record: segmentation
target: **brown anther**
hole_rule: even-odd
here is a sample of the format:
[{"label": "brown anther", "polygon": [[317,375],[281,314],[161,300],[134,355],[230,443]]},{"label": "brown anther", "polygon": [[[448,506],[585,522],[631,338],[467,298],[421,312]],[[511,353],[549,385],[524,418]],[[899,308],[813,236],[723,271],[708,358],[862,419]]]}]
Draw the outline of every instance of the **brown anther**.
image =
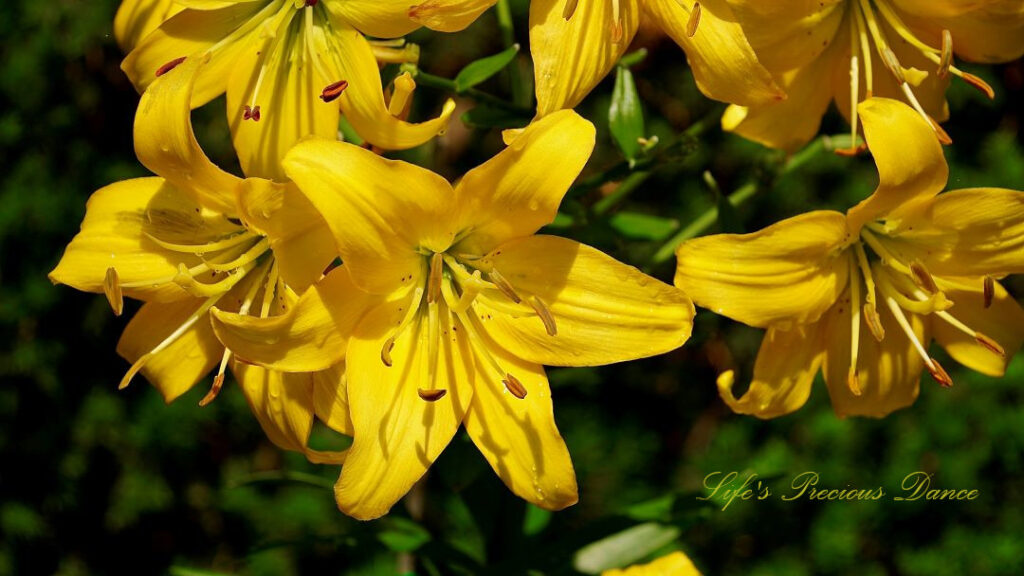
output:
[{"label": "brown anther", "polygon": [[910,264],[910,269],[912,273],[913,279],[916,285],[930,294],[935,294],[940,291],[932,276],[920,261],[915,261]]},{"label": "brown anther", "polygon": [[949,71],[952,64],[953,55],[952,44],[952,35],[950,31],[945,28],[942,32],[942,47],[941,56],[937,72],[937,76],[941,79],[948,77]]},{"label": "brown anther", "polygon": [[418,389],[418,394],[420,398],[428,402],[435,402],[444,397],[447,393],[447,389],[433,389],[429,390],[425,389]]},{"label": "brown anther", "polygon": [[578,0],[568,0],[564,6],[562,16],[567,21],[572,17],[577,7]]},{"label": "brown anther", "polygon": [[430,261],[430,268],[428,280],[427,300],[427,304],[437,302],[441,295],[443,257],[441,253],[434,253]]},{"label": "brown anther", "polygon": [[326,103],[332,102],[341,96],[342,94],[348,86],[348,81],[342,80],[331,84],[324,88],[320,96],[321,100]]},{"label": "brown anther", "polygon": [[953,382],[951,378],[939,363],[933,358],[930,359],[930,364],[926,364],[933,379],[943,387],[948,388],[953,386]]},{"label": "brown anther", "polygon": [[521,297],[517,294],[511,284],[496,270],[492,269],[488,274],[489,280],[507,297],[515,303],[519,304],[522,300]]},{"label": "brown anther", "polygon": [[862,390],[859,383],[859,374],[855,366],[851,366],[848,375],[848,387],[853,395],[858,397],[862,395]]},{"label": "brown anther", "polygon": [[381,352],[381,360],[384,365],[390,368],[393,364],[391,356],[391,353],[395,345],[395,337],[393,336],[387,339],[382,347]]},{"label": "brown anther", "polygon": [[164,64],[157,69],[154,76],[158,77],[162,76],[176,67],[186,60],[186,57],[179,57]]},{"label": "brown anther", "polygon": [[248,105],[243,105],[243,120],[254,120],[252,121],[257,122],[261,119],[260,106],[251,107]]},{"label": "brown anther", "polygon": [[952,138],[949,135],[939,124],[935,119],[930,116],[929,115],[928,119],[940,143],[947,146],[952,144],[953,142]]},{"label": "brown anther", "polygon": [[895,78],[898,84],[902,85],[906,83],[905,75],[901,66],[894,52],[890,48],[886,47],[881,53],[883,63],[890,72]]},{"label": "brown anther", "polygon": [[871,303],[865,303],[863,307],[863,313],[867,327],[877,341],[879,342],[883,341],[885,335],[885,331],[881,323],[881,321],[876,309]]},{"label": "brown anther", "polygon": [[306,0],[305,3],[305,7],[311,7],[317,5],[318,1],[319,0]]},{"label": "brown anther", "polygon": [[200,407],[204,407],[210,404],[219,394],[223,386],[225,375],[224,373],[218,373],[214,379],[211,388],[207,394],[200,400],[199,405]]},{"label": "brown anther", "polygon": [[1000,357],[1005,358],[1006,356],[1005,349],[1000,344],[990,337],[980,332],[976,332],[974,336],[977,343]]},{"label": "brown anther", "polygon": [[696,34],[702,13],[702,9],[700,3],[696,2],[691,10],[689,18],[687,22],[686,29],[687,37],[691,38]]},{"label": "brown anther", "polygon": [[867,150],[866,144],[861,143],[859,145],[847,148],[838,148],[833,151],[837,155],[847,157],[854,157],[858,155]]},{"label": "brown anther", "polygon": [[962,75],[963,80],[982,92],[990,99],[994,99],[995,93],[990,85],[980,78],[972,74],[964,72]]},{"label": "brown anther", "polygon": [[995,282],[993,278],[989,276],[985,276],[983,280],[983,305],[985,309],[989,309],[994,299],[995,291]]},{"label": "brown anther", "polygon": [[527,390],[517,378],[510,374],[506,374],[506,377],[502,381],[508,391],[518,399],[524,399],[527,395]]},{"label": "brown anther", "polygon": [[541,319],[549,336],[557,336],[557,326],[554,318],[550,310],[544,302],[539,298],[535,296],[527,300],[531,306]]},{"label": "brown anther", "polygon": [[105,295],[116,317],[123,313],[123,296],[118,274],[114,267],[109,267],[106,272],[103,286]]}]

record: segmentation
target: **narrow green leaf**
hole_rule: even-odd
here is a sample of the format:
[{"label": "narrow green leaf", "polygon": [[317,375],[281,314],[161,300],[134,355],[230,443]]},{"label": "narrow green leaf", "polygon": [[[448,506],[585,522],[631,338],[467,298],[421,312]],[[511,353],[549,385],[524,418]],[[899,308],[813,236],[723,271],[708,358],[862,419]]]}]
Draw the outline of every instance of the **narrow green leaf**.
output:
[{"label": "narrow green leaf", "polygon": [[609,225],[621,235],[629,239],[661,241],[665,239],[679,227],[679,222],[674,219],[668,219],[646,214],[631,212],[618,212],[609,218]]},{"label": "narrow green leaf", "polygon": [[721,233],[743,233],[744,229],[734,206],[727,195],[722,192],[713,176],[709,171],[705,171],[703,175],[703,179],[708,186],[714,193],[716,197],[717,215],[717,219]]},{"label": "narrow green leaf", "polygon": [[467,125],[471,127],[504,129],[509,128],[521,128],[527,126],[531,119],[515,112],[484,104],[476,106],[465,113],[461,116],[461,120]]},{"label": "narrow green leaf", "polygon": [[391,517],[379,521],[381,528],[377,535],[378,539],[393,552],[412,552],[431,540],[431,535],[427,530],[411,520],[399,517]]},{"label": "narrow green leaf", "polygon": [[497,54],[480,59],[470,63],[458,73],[454,80],[456,91],[461,92],[480,84],[498,73],[513,61],[520,49],[520,45],[516,44]]},{"label": "narrow green leaf", "polygon": [[644,523],[597,541],[580,549],[574,556],[573,565],[577,571],[587,574],[598,574],[606,570],[623,567],[641,560],[652,553],[676,540],[680,533],[679,528],[653,523]]},{"label": "narrow green leaf", "polygon": [[609,113],[609,128],[617,145],[627,159],[634,160],[642,147],[640,141],[644,136],[644,121],[642,107],[631,70],[623,66],[618,66],[616,74],[616,78]]},{"label": "narrow green leaf", "polygon": [[523,522],[523,534],[527,536],[533,536],[542,532],[548,525],[552,517],[551,512],[528,503]]}]

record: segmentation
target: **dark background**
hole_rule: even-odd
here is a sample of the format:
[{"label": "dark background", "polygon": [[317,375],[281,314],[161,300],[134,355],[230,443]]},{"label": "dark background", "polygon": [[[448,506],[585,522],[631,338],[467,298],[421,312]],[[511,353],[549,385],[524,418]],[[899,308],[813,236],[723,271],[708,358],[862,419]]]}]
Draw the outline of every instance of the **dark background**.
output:
[{"label": "dark background", "polygon": [[[0,574],[393,574],[414,565],[417,573],[571,574],[575,553],[585,545],[644,523],[621,555],[599,547],[576,557],[580,569],[597,555],[624,563],[683,548],[706,574],[1024,574],[1024,360],[1018,356],[1003,379],[990,379],[947,365],[957,385],[944,391],[925,376],[918,403],[881,421],[835,418],[820,380],[804,410],[768,423],[732,414],[717,397],[714,367],[736,362],[749,375],[760,334],[701,311],[688,346],[659,358],[602,368],[550,370],[558,422],[571,450],[581,486],[581,503],[555,516],[525,505],[503,488],[464,435],[457,436],[412,498],[425,507],[417,522],[400,504],[386,520],[361,525],[336,511],[329,488],[338,470],[307,464],[300,455],[281,452],[267,441],[231,383],[211,407],[197,408],[208,381],[168,407],[142,378],[122,393],[115,388],[127,365],[113,350],[127,316],[115,319],[103,297],[52,286],[46,278],[80,223],[88,194],[105,184],[146,173],[133,158],[131,127],[137,95],[118,68],[121,56],[110,33],[116,1],[18,0],[0,3],[0,465]],[[637,40],[652,52],[634,71],[647,113],[649,131],[668,137],[707,117],[713,129],[664,158],[655,173],[614,212],[655,217],[639,228],[591,211],[607,187],[576,195],[563,206],[568,218],[553,232],[579,238],[641,268],[672,232],[715,205],[715,197],[699,177],[709,169],[725,191],[760,181],[760,193],[736,212],[738,224],[749,231],[813,208],[844,209],[870,193],[877,180],[870,158],[846,159],[822,152],[796,172],[776,179],[782,156],[719,131],[712,120],[722,108],[699,97],[678,47],[649,33]],[[1020,129],[1024,104],[1024,66],[1019,62],[993,67],[967,66],[995,86],[992,102],[959,82],[950,91],[950,188],[984,186],[1023,188],[1024,154]],[[756,472],[781,496],[795,474],[818,472],[822,486],[897,490],[904,475],[919,470],[933,473],[935,486],[980,490],[973,502],[784,502],[776,497],[760,502],[697,502],[703,476],[716,471]],[[493,10],[461,35],[415,34],[423,49],[422,69],[450,79],[469,61],[502,50]],[[498,131],[464,128],[457,122],[444,138],[403,155],[453,178],[499,149]],[[599,148],[586,173],[591,176],[621,161],[606,128],[611,81],[605,82],[578,110],[599,125]],[[196,113],[197,133],[212,158],[225,167],[235,167],[220,99]],[[435,114],[445,93],[420,87],[416,115]],[[518,37],[526,42],[525,2],[514,2]],[[508,94],[508,74],[480,86],[498,95]],[[846,126],[830,115],[822,131],[841,134]],[[672,262],[648,269],[670,281]],[[313,444],[333,442],[317,430]]]}]

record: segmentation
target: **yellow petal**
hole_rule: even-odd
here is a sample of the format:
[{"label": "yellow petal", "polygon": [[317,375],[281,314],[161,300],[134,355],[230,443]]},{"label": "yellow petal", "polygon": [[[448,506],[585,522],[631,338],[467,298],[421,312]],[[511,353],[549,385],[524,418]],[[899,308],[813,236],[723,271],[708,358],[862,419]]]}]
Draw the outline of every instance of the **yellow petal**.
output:
[{"label": "yellow petal", "polygon": [[[834,410],[840,417],[852,416],[883,417],[894,411],[912,405],[917,398],[924,362],[887,307],[880,303],[877,309],[885,334],[882,342],[878,342],[867,328],[862,313],[859,334],[858,358],[856,374],[860,395],[854,394],[850,386],[851,344],[851,303],[847,292],[825,319],[825,337],[826,351],[823,370]],[[926,322],[916,315],[906,314],[916,336],[927,347],[929,336]],[[861,302],[852,304],[860,308]]]},{"label": "yellow petal", "polygon": [[136,155],[145,166],[185,192],[195,195],[198,202],[206,207],[230,216],[236,213],[235,187],[242,181],[213,164],[199,146],[192,127],[189,101],[195,81],[200,72],[207,72],[203,57],[189,58],[157,79],[143,95],[136,114],[134,132]]},{"label": "yellow petal", "polygon": [[[252,19],[260,22],[270,14],[260,14],[261,10],[273,9],[275,4],[262,2],[238,2],[233,5],[212,10],[185,9],[164,22],[158,28],[141,40],[122,62],[121,67],[140,93],[146,90],[156,79],[156,72],[168,63],[183,57],[200,57],[213,47]],[[194,107],[201,106],[224,92],[229,76],[236,66],[236,61],[250,46],[250,41],[259,30],[233,39],[219,48],[212,56],[210,63],[197,81],[192,100]]]},{"label": "yellow petal", "polygon": [[414,21],[410,14],[415,7],[415,0],[346,0],[342,2],[324,2],[323,6],[335,17],[347,23],[364,34],[379,38],[396,38],[407,34],[418,28],[420,24]]},{"label": "yellow petal", "polygon": [[848,219],[851,232],[857,233],[863,224],[876,219],[899,220],[919,209],[945,187],[948,176],[948,168],[940,145],[931,126],[914,110],[902,102],[880,98],[872,98],[861,103],[858,108],[866,139],[879,173],[879,185],[874,194],[848,211]]},{"label": "yellow petal", "polygon": [[567,0],[531,0],[530,5],[530,42],[534,65],[538,116],[543,116],[564,108],[573,108],[603,79],[623,54],[635,35],[639,20],[638,0],[621,0],[618,4],[620,12],[619,22],[615,22],[613,2],[579,2],[568,21],[564,16]]},{"label": "yellow petal", "polygon": [[[482,266],[495,268],[513,287],[524,302],[516,306],[503,295],[482,293],[472,305],[477,315],[486,317],[483,327],[498,346],[529,362],[561,366],[593,366],[656,355],[680,347],[689,338],[694,312],[693,305],[684,293],[606,255],[595,249],[568,239],[550,236],[532,236],[501,245],[483,260]],[[555,335],[551,335],[545,321],[528,303],[537,299],[537,305],[548,310],[553,319]],[[509,314],[506,309],[518,306],[520,314]]]},{"label": "yellow petal", "polygon": [[303,294],[295,305],[284,314],[267,318],[236,314],[215,308],[212,312],[213,326],[218,338],[241,360],[277,370],[289,372],[309,372],[327,369],[343,360],[348,340],[357,323],[376,302],[376,297],[358,290],[352,283],[346,267],[338,267]]},{"label": "yellow petal", "polygon": [[983,290],[984,283],[981,278],[937,278],[935,283],[955,304],[947,312],[961,323],[995,341],[1003,350],[1004,354],[1000,354],[980,344],[974,336],[958,329],[938,315],[931,315],[931,328],[936,340],[954,359],[973,370],[991,376],[999,377],[1004,375],[1007,363],[1014,357],[1024,341],[1024,311],[1014,298],[997,282],[993,283],[994,291],[990,306],[986,308]]},{"label": "yellow petal", "polygon": [[279,184],[256,178],[248,178],[237,189],[241,217],[247,227],[268,237],[282,277],[291,288],[301,293],[322,276],[323,272],[336,256],[336,250],[330,230],[317,211],[293,184]]},{"label": "yellow petal", "polygon": [[645,10],[685,51],[699,90],[710,98],[744,106],[767,103],[785,98],[785,94],[775,83],[770,73],[759,62],[735,16],[725,0],[700,0],[701,12],[695,34],[691,38],[688,28],[693,2],[689,0],[648,0],[642,4]]},{"label": "yellow petal", "polygon": [[631,566],[625,569],[617,569],[604,571],[601,576],[701,576],[701,574],[686,555],[681,552],[674,552],[647,564]]},{"label": "yellow petal", "polygon": [[307,445],[313,424],[313,400],[314,374],[289,374],[235,362],[232,368],[250,408],[270,440],[281,448],[306,454],[309,460],[316,463],[332,463],[339,464],[344,461],[345,452],[324,452],[310,449]]},{"label": "yellow petal", "polygon": [[969,61],[990,63],[1007,62],[1021,57],[1024,53],[1024,6],[1017,0],[985,0],[970,2],[955,0],[893,0],[893,4],[904,13],[904,18],[908,24],[923,32],[922,39],[934,46],[941,46],[941,31],[946,28],[952,33],[954,52],[960,57]]},{"label": "yellow petal", "polygon": [[788,414],[802,407],[808,399],[812,385],[821,365],[824,355],[823,336],[821,322],[796,327],[787,330],[769,328],[762,341],[755,365],[753,378],[748,390],[737,401],[732,391],[733,379],[730,373],[723,374],[718,383],[720,396],[734,412],[753,415],[763,419],[769,419]]},{"label": "yellow petal", "polygon": [[[50,275],[52,281],[90,292],[103,292],[103,282],[109,268],[115,269],[122,285],[171,278],[177,274],[179,263],[190,267],[200,263],[198,256],[165,250],[149,237],[171,242],[203,243],[243,230],[219,215],[201,208],[193,199],[160,178],[151,177],[122,181],[100,189],[90,197],[80,231],[68,245],[62,258]],[[168,301],[190,297],[177,283],[167,281],[122,288],[125,296],[145,300]]]},{"label": "yellow petal", "polygon": [[[161,394],[166,402],[171,402],[186,392],[213,369],[221,359],[224,349],[217,340],[206,318],[201,318],[166,348],[149,359],[140,372]],[[191,316],[202,304],[202,300],[193,299],[167,303],[148,303],[142,306],[126,327],[117,345],[117,353],[132,363],[148,353],[169,336]]]},{"label": "yellow petal", "polygon": [[356,284],[366,291],[387,294],[403,286],[415,285],[423,272],[424,260],[417,250],[421,248],[441,252],[448,248],[456,235],[452,187],[446,180],[427,170],[404,162],[387,160],[369,151],[347,143],[311,139],[298,143],[283,160],[286,173],[318,210],[332,231],[339,251]]},{"label": "yellow petal", "polygon": [[348,121],[359,135],[367,141],[379,147],[389,150],[399,150],[417,146],[430,140],[446,129],[455,107],[454,100],[447,100],[440,115],[436,118],[420,123],[410,123],[392,116],[384,99],[379,69],[371,47],[362,34],[333,19],[339,30],[322,40],[336,56],[335,70],[339,80],[347,80],[348,86],[339,98],[341,109]]},{"label": "yellow petal", "polygon": [[[347,354],[349,402],[355,434],[346,464],[335,488],[336,501],[343,512],[358,519],[367,520],[382,516],[416,483],[453,437],[463,419],[473,395],[473,364],[464,330],[452,331],[450,317],[443,305],[439,314],[439,330],[452,337],[440,337],[435,375],[430,375],[428,322],[415,321],[395,341],[391,354],[392,366],[384,365],[380,352],[402,318],[409,302],[388,303],[374,310],[357,328],[350,341]],[[421,398],[419,390],[447,390],[444,396],[432,402]]]},{"label": "yellow petal", "polygon": [[829,211],[816,211],[793,217],[751,234],[707,236],[686,242],[678,248],[675,283],[699,305],[749,325],[764,328],[775,326],[784,328],[790,323],[808,323],[816,321],[836,300],[847,283],[850,256],[843,252],[850,240],[843,215]]},{"label": "yellow petal", "polygon": [[120,48],[124,51],[131,51],[138,43],[167,19],[181,10],[174,0],[122,0],[114,19],[114,34]]},{"label": "yellow petal", "polygon": [[948,275],[988,275],[999,277],[1008,274],[1024,273],[1024,191],[990,188],[958,190],[941,194],[919,213],[906,221],[896,237],[896,251],[902,257],[921,260],[933,274]]},{"label": "yellow petal", "polygon": [[595,130],[592,124],[571,110],[554,113],[530,125],[504,150],[483,164],[465,174],[455,188],[456,202],[462,213],[463,227],[473,231],[456,246],[456,251],[480,255],[485,254],[499,244],[513,238],[531,235],[543,226],[553,221],[563,197],[590,157],[595,141]]},{"label": "yellow petal", "polygon": [[350,412],[348,403],[347,378],[344,361],[325,370],[313,373],[314,381],[314,410],[317,417],[332,429],[342,434],[350,436],[354,435],[354,428],[350,416]]},{"label": "yellow petal", "polygon": [[503,370],[515,377],[527,392],[524,398],[518,398],[507,390],[500,379],[485,361],[477,361],[476,384],[471,404],[465,418],[465,426],[469,435],[495,471],[512,492],[535,505],[551,510],[560,510],[578,502],[577,484],[569,452],[555,424],[550,387],[542,367],[517,359],[499,348],[490,348],[487,352],[497,361]]},{"label": "yellow petal", "polygon": [[456,32],[464,29],[474,22],[484,11],[494,5],[498,0],[421,0],[409,9],[409,17],[420,24],[434,30],[445,32]]},{"label": "yellow petal", "polygon": [[[810,65],[838,40],[837,36],[846,30],[849,0],[828,0],[821,2],[807,2],[803,0],[777,0],[770,2],[759,0],[730,0],[729,5],[761,64],[774,73],[796,70]],[[793,97],[787,88],[786,93]]]}]

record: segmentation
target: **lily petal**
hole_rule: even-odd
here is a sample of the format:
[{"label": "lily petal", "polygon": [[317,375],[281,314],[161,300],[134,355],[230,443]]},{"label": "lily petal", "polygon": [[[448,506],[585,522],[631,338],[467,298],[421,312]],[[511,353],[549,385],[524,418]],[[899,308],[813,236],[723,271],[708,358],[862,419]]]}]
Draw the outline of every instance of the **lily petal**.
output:
[{"label": "lily petal", "polygon": [[324,8],[336,18],[347,23],[364,34],[379,38],[395,38],[407,35],[421,25],[411,18],[411,12],[415,9],[414,0],[346,0],[342,2],[324,2]]},{"label": "lily petal", "polygon": [[[694,311],[693,304],[684,293],[606,255],[595,249],[568,239],[551,236],[531,236],[501,245],[483,260],[482,265],[499,271],[523,298],[521,315],[512,315],[505,311],[513,304],[503,295],[480,294],[472,306],[478,316],[486,317],[483,327],[493,340],[510,353],[531,363],[560,366],[594,366],[656,355],[680,347],[690,336]],[[548,323],[527,304],[538,299],[536,305],[549,311],[555,329],[552,335]]]},{"label": "lily petal", "polygon": [[948,177],[948,168],[941,147],[930,125],[907,105],[897,101],[881,98],[871,98],[860,103],[858,108],[868,146],[873,156],[879,172],[879,186],[872,195],[848,211],[848,222],[851,232],[857,234],[865,223],[880,218],[897,222],[920,209],[945,187]]},{"label": "lily petal", "polygon": [[537,107],[537,116],[544,116],[560,109],[575,107],[608,73],[623,54],[635,35],[639,22],[639,8],[636,0],[619,0],[620,19],[616,23],[612,2],[579,2],[569,19],[564,17],[567,0],[531,0],[530,5],[530,44],[535,68]]},{"label": "lily petal", "polygon": [[229,216],[235,215],[236,209],[234,189],[242,180],[218,168],[204,153],[196,140],[191,122],[191,108],[189,104],[195,82],[201,71],[206,72],[204,57],[189,58],[157,79],[142,96],[136,115],[134,128],[135,148],[139,160],[148,168],[182,190],[195,195],[201,205]]},{"label": "lily petal", "polygon": [[174,0],[122,0],[114,18],[114,35],[120,48],[126,52],[130,51],[144,38],[166,20],[181,10]]},{"label": "lily petal", "polygon": [[214,308],[212,312],[213,328],[218,337],[239,359],[283,372],[310,372],[327,369],[343,360],[349,337],[367,310],[377,302],[377,298],[360,290],[353,284],[346,268],[342,266],[333,270],[321,281],[306,291],[292,308],[282,315],[265,318],[237,314]]},{"label": "lily petal", "polygon": [[758,60],[734,14],[725,0],[700,0],[701,13],[695,34],[691,36],[688,29],[694,2],[690,0],[646,0],[642,5],[645,10],[675,42],[684,49],[698,87],[708,98],[745,106],[767,103],[784,99],[785,94]]},{"label": "lily petal", "polygon": [[805,324],[817,321],[835,302],[847,284],[849,269],[848,255],[842,252],[850,242],[844,215],[831,211],[815,211],[788,219],[751,234],[707,236],[683,243],[678,249],[675,283],[699,305],[749,325],[764,328],[775,326],[785,328],[791,323]]},{"label": "lily petal", "polygon": [[570,454],[555,424],[551,393],[543,367],[517,359],[492,342],[477,344],[488,347],[487,351],[507,373],[513,375],[528,393],[521,399],[506,390],[500,379],[482,361],[477,363],[476,388],[465,419],[465,428],[475,444],[501,479],[514,494],[544,509],[560,510],[578,502],[578,490]]},{"label": "lily petal", "polygon": [[357,285],[366,291],[385,294],[416,283],[424,272],[424,260],[418,249],[442,252],[450,246],[457,232],[454,216],[449,209],[454,191],[447,181],[430,171],[404,162],[388,160],[360,147],[345,143],[316,139],[299,142],[284,159],[284,170],[320,213],[333,233],[339,252]]},{"label": "lily petal", "polygon": [[942,29],[949,29],[953,37],[955,53],[960,57],[973,62],[994,63],[1007,62],[1024,56],[1024,5],[1015,0],[985,0],[970,2],[954,0],[893,0],[894,6],[905,12],[904,17],[908,24],[921,31],[922,39],[932,42],[932,46],[940,46]]},{"label": "lily petal", "polygon": [[235,362],[232,368],[250,408],[270,440],[279,447],[305,454],[311,462],[320,463],[341,464],[345,458],[345,452],[327,452],[310,449],[307,445],[313,424],[313,400],[314,378],[312,374],[289,374]]},{"label": "lily petal", "polygon": [[754,415],[765,420],[788,414],[802,407],[808,399],[812,385],[824,358],[822,323],[818,322],[809,325],[792,327],[789,331],[769,328],[762,341],[755,365],[753,378],[749,388],[739,400],[732,393],[732,375],[720,377],[718,385],[720,396],[735,413]]},{"label": "lily petal", "polygon": [[409,17],[415,21],[433,30],[444,32],[457,32],[463,30],[471,24],[486,10],[495,4],[498,0],[424,0],[408,9]]},{"label": "lily petal", "polygon": [[623,569],[615,569],[602,572],[601,576],[701,576],[701,574],[685,554],[677,551],[646,564],[633,566]]},{"label": "lily petal", "polygon": [[[769,70],[776,74],[805,67],[822,57],[823,53],[837,41],[848,12],[848,0],[828,0],[817,2],[807,2],[803,0],[776,0],[772,2],[757,0],[729,0],[729,6],[760,62]],[[699,24],[704,24],[703,15]],[[792,95],[787,87],[786,93]]]},{"label": "lily petal", "polygon": [[595,129],[591,123],[570,110],[556,112],[533,123],[518,135],[508,147],[483,164],[466,173],[455,188],[456,203],[462,212],[465,227],[473,231],[456,246],[457,251],[473,254],[485,254],[501,243],[517,237],[528,236],[553,221],[563,197],[588,160],[595,144]]},{"label": "lily petal", "polygon": [[[167,403],[174,401],[207,375],[221,359],[224,349],[217,340],[208,322],[201,318],[170,345],[147,361],[141,370],[141,374],[159,391]],[[166,339],[201,306],[202,300],[192,299],[166,303],[151,302],[142,306],[126,327],[117,345],[117,353],[132,364]]]},{"label": "lily petal", "polygon": [[955,305],[946,312],[968,327],[993,340],[1002,347],[1004,353],[1000,354],[980,344],[976,338],[958,329],[937,315],[931,315],[931,328],[936,340],[956,361],[980,373],[996,377],[1003,376],[1007,365],[1020,348],[1024,338],[1024,311],[1014,298],[998,282],[994,282],[994,291],[990,306],[986,308],[982,278],[943,278],[935,277],[938,286]]},{"label": "lily petal", "polygon": [[152,238],[173,242],[202,244],[223,236],[243,230],[218,214],[201,208],[192,197],[182,192],[161,178],[152,177],[121,181],[103,188],[93,194],[88,201],[80,232],[69,243],[61,260],[49,276],[53,282],[68,285],[80,290],[99,293],[104,291],[104,281],[108,268],[115,268],[121,284],[143,283],[139,286],[122,288],[126,296],[143,300],[168,301],[192,298],[178,284],[169,281],[154,283],[148,281],[172,278],[177,274],[179,263],[189,267],[200,264],[198,256],[170,251],[159,246]]},{"label": "lily petal", "polygon": [[354,427],[351,420],[348,401],[347,382],[345,363],[341,362],[325,370],[313,373],[314,381],[314,396],[313,396],[315,415],[329,427],[339,433],[350,436],[354,435]]},{"label": "lily petal", "polygon": [[[390,356],[393,363],[389,366],[382,361],[381,351],[405,313],[402,303],[392,302],[383,305],[372,311],[357,328],[350,341],[347,354],[349,403],[355,434],[346,464],[335,487],[336,502],[343,512],[358,519],[367,520],[382,516],[416,483],[453,437],[464,417],[473,395],[474,381],[474,364],[464,330],[453,331],[449,312],[442,306],[439,315],[440,331],[447,336],[439,339],[436,373],[430,374],[428,322],[415,321],[395,340]],[[446,395],[434,401],[428,401],[420,397],[419,390],[446,390]]]}]

